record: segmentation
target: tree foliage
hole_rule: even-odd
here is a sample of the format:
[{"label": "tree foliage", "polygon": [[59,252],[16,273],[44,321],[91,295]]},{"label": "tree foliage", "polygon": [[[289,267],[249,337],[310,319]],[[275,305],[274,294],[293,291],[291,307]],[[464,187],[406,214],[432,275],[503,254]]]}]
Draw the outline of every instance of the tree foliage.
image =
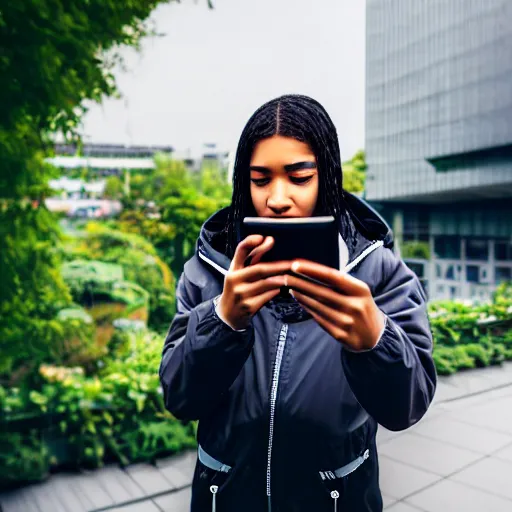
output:
[{"label": "tree foliage", "polygon": [[115,94],[115,84],[112,73],[113,67],[118,61],[116,50],[120,45],[137,45],[141,37],[151,31],[146,20],[153,9],[165,0],[132,0],[127,3],[114,0],[63,1],[59,0],[25,0],[21,2],[2,2],[0,14],[0,204],[0,269],[2,284],[0,288],[0,375],[16,370],[17,364],[25,360],[43,360],[52,346],[61,341],[66,334],[55,319],[58,309],[69,305],[70,296],[59,272],[59,261],[55,249],[59,236],[56,220],[44,207],[43,199],[49,191],[48,180],[55,175],[55,169],[44,163],[44,158],[50,155],[55,133],[60,133],[67,139],[76,139],[80,120],[86,109],[85,100],[100,101],[103,97]]},{"label": "tree foliage", "polygon": [[[122,279],[135,283],[140,286],[149,293],[149,324],[153,329],[162,330],[167,329],[175,312],[174,295],[175,284],[173,275],[167,265],[159,258],[155,249],[150,242],[137,234],[125,233],[96,222],[89,222],[79,238],[70,239],[65,246],[65,258],[71,261],[78,259],[103,262],[103,266],[108,264],[122,267],[123,275]],[[117,282],[121,279],[110,270],[103,273],[107,282]],[[80,289],[74,292],[81,294],[85,291],[81,284]],[[102,273],[97,270],[96,279],[100,279]]]},{"label": "tree foliage", "polygon": [[[131,180],[132,187],[130,201],[125,203],[128,208],[121,217],[122,229],[138,233],[148,238],[155,246],[164,261],[168,262],[175,276],[179,276],[187,259],[192,256],[201,227],[207,218],[219,209],[230,204],[231,198],[231,186],[228,182],[225,170],[216,162],[206,162],[198,172],[187,169],[184,162],[173,159],[167,155],[161,154],[155,157],[155,170],[139,174]],[[137,200],[155,203],[159,212],[159,219],[147,218],[136,206]]]},{"label": "tree foliage", "polygon": [[350,160],[342,164],[343,174],[343,188],[348,191],[354,193],[359,193],[363,192],[365,185],[366,171],[367,167],[365,159],[365,154],[363,150],[359,150]]}]

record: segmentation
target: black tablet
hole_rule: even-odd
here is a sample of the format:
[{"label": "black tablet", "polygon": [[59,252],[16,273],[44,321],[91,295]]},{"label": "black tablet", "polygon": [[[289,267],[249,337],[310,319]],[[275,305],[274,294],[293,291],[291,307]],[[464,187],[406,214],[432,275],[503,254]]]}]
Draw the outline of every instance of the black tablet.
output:
[{"label": "black tablet", "polygon": [[333,216],[321,216],[319,217],[277,218],[257,217],[246,217],[243,222],[241,231],[242,239],[253,234],[273,237],[275,241],[273,248],[263,255],[261,262],[278,261],[298,259],[304,259],[316,262],[339,270],[340,263],[339,248],[339,231]]}]

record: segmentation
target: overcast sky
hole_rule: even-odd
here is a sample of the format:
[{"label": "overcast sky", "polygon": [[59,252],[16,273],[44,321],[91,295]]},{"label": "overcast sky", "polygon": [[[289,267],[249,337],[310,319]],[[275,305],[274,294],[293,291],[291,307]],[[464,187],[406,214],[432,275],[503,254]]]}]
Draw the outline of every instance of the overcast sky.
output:
[{"label": "overcast sky", "polygon": [[255,109],[271,98],[290,92],[308,94],[322,103],[329,113],[338,129],[342,158],[346,159],[364,145],[364,104],[365,0],[214,0],[215,10],[208,10],[205,0],[182,0],[181,4],[173,3],[161,6],[154,11],[152,17],[163,36],[144,40],[142,52],[122,51],[129,70],[115,72],[123,99],[108,99],[100,106],[94,105],[85,118],[84,127],[85,140],[92,142],[138,144],[168,144],[181,151],[191,148],[195,152],[204,142],[217,143],[221,149],[234,150],[244,125]]}]

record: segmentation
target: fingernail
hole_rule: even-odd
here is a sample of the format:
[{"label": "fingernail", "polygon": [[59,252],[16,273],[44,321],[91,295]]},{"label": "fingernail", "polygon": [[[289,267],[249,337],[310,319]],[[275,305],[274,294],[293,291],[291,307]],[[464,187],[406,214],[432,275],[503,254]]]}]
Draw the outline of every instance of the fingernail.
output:
[{"label": "fingernail", "polygon": [[292,297],[295,298],[295,297],[294,293],[292,289],[289,289],[289,292]]},{"label": "fingernail", "polygon": [[284,285],[287,286],[288,286],[288,277],[286,274],[284,277]]},{"label": "fingernail", "polygon": [[294,272],[298,273],[299,268],[300,266],[298,262],[294,262],[291,266],[291,270]]},{"label": "fingernail", "polygon": [[252,256],[249,256],[244,262],[244,266],[249,266],[251,264],[252,260]]}]

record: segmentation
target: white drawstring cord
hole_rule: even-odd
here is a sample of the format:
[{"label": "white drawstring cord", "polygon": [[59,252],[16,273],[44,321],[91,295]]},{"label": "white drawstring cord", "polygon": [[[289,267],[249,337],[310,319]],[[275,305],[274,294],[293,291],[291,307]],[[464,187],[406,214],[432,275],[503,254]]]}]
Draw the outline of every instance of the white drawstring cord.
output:
[{"label": "white drawstring cord", "polygon": [[340,495],[338,491],[335,490],[330,493],[332,494],[330,494],[334,501],[334,512],[337,512],[337,501]]},{"label": "white drawstring cord", "polygon": [[210,490],[212,494],[212,512],[216,512],[216,495],[218,490],[218,486],[214,485],[213,484],[210,488]]}]

